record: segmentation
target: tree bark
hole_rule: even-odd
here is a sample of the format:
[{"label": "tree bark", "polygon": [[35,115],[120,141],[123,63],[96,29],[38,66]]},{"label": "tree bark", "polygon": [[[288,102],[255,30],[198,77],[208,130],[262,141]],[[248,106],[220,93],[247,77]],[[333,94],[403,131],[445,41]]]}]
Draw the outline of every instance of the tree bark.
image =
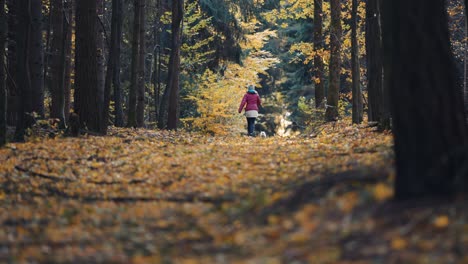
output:
[{"label": "tree bark", "polygon": [[97,15],[97,5],[95,0],[81,0],[76,6],[76,42],[75,63],[76,67],[75,88],[75,111],[79,116],[82,125],[86,125],[89,130],[99,133],[101,124],[101,117],[99,109],[98,73],[97,48],[97,31],[96,27]]},{"label": "tree bark", "polygon": [[331,26],[330,47],[330,62],[329,66],[330,70],[329,85],[327,97],[327,103],[325,117],[327,121],[335,121],[338,117],[338,106],[340,83],[341,61],[340,53],[341,51],[341,36],[342,32],[341,21],[341,6],[339,0],[330,0],[331,12]]},{"label": "tree bark", "polygon": [[[383,55],[382,56],[382,75],[383,85],[382,90],[380,95],[381,97],[380,101],[381,105],[380,110],[381,115],[379,121],[378,127],[380,131],[389,130],[391,129],[391,116],[390,95],[390,91],[391,87],[390,80],[386,76],[386,71],[392,71],[387,67],[390,66],[383,63]],[[377,8],[380,15],[379,23],[379,27],[382,33],[382,19],[383,15],[381,11],[382,10],[383,2],[385,0],[378,0],[377,3],[378,4]],[[383,41],[381,35],[380,39],[382,54],[383,54]]]},{"label": "tree bark", "polygon": [[44,118],[44,58],[43,35],[42,12],[42,0],[30,0],[31,8],[30,10],[31,20],[30,42],[31,40],[30,49],[29,63],[32,94],[32,110],[42,118]]},{"label": "tree bark", "polygon": [[133,25],[132,48],[131,75],[131,82],[129,92],[129,99],[128,114],[127,127],[136,127],[137,125],[136,115],[137,109],[137,98],[138,84],[139,48],[140,40],[139,36],[140,30],[140,13],[140,0],[134,0],[134,18]]},{"label": "tree bark", "polygon": [[[115,91],[115,76],[117,73],[117,63],[115,62],[120,61],[120,50],[121,34],[122,0],[112,0],[112,14],[111,35],[111,39],[106,76],[105,83],[103,115],[103,124],[102,133],[107,135],[107,129],[109,121],[109,111],[111,96],[112,85],[114,85],[114,93]],[[114,98],[121,100],[121,93],[118,97],[114,95]],[[119,78],[117,81],[120,90],[120,85],[120,81]],[[121,110],[121,105],[120,106],[120,112]],[[119,100],[119,105],[121,102]],[[120,93],[119,89],[118,92]]]},{"label": "tree bark", "polygon": [[360,124],[363,120],[363,104],[362,93],[360,83],[360,76],[359,53],[359,49],[357,37],[357,32],[358,16],[357,12],[358,2],[357,0],[352,0],[352,8],[351,31],[352,29],[351,37],[351,41],[352,49],[351,47],[352,73],[352,122],[356,124]]},{"label": "tree bark", "polygon": [[[464,99],[465,109],[465,113],[468,114],[468,51],[465,47],[464,56]],[[468,40],[468,14],[465,13],[465,29],[464,27],[465,39],[465,46],[467,45],[466,40]],[[465,12],[466,12],[467,9],[466,4],[467,1],[465,1]]]},{"label": "tree bark", "polygon": [[315,89],[315,100],[316,108],[321,107],[325,97],[324,78],[323,70],[324,71],[323,59],[323,55],[321,54],[323,50],[323,31],[322,27],[323,21],[322,17],[323,15],[322,0],[314,0],[314,36],[313,34],[314,42],[314,53],[315,51],[314,60],[314,67]]},{"label": "tree bark", "polygon": [[19,111],[18,107],[19,97],[19,89],[16,83],[16,79],[18,63],[17,58],[17,47],[16,43],[17,39],[18,22],[17,18],[18,14],[18,2],[15,0],[7,0],[8,14],[7,46],[8,50],[7,57],[7,118],[7,124],[14,126],[17,124],[17,115]]},{"label": "tree bark", "polygon": [[167,87],[170,87],[168,111],[168,115],[167,128],[170,130],[176,130],[177,128],[179,116],[179,85],[180,63],[181,32],[181,24],[183,17],[183,0],[174,0],[172,8],[172,46],[170,58],[169,73],[169,78]]},{"label": "tree bark", "polygon": [[367,86],[368,94],[368,121],[378,122],[381,120],[383,112],[382,100],[383,94],[383,60],[381,34],[381,25],[380,20],[381,18],[379,4],[379,0],[368,0],[366,7],[366,15],[367,19],[366,24],[366,43],[367,65],[367,70],[368,82]]},{"label": "tree bark", "polygon": [[[97,12],[96,21],[96,26],[97,34],[96,38],[97,48],[97,59],[98,65],[97,72],[98,84],[98,104],[101,109],[104,105],[105,89],[105,67],[106,63],[105,56],[105,48],[104,31],[105,31],[103,23],[104,7],[104,0],[96,0]],[[98,112],[102,114],[102,111]]]},{"label": "tree bark", "polygon": [[30,40],[31,32],[31,0],[19,0],[17,3],[17,17],[18,21],[16,38],[17,48],[17,68],[16,83],[18,87],[18,108],[17,121],[15,135],[15,141],[24,141],[25,134],[25,130],[33,124],[34,120],[32,113],[34,112],[33,103],[33,93],[31,83],[30,70],[30,66],[31,38]]},{"label": "tree bark", "polygon": [[122,95],[120,75],[121,65],[121,49],[122,37],[123,15],[123,4],[122,0],[113,0],[112,15],[112,30],[111,34],[115,36],[113,40],[112,36],[111,37],[111,42],[114,46],[110,50],[114,49],[113,64],[114,64],[112,73],[113,85],[114,112],[115,118],[115,126],[121,127],[124,126],[123,110],[122,103]]},{"label": "tree bark", "polygon": [[65,52],[65,76],[64,85],[65,103],[64,110],[65,116],[67,123],[69,118],[71,109],[71,85],[72,87],[71,75],[73,66],[72,65],[72,39],[73,35],[74,7],[73,0],[69,0],[65,2],[66,17],[65,18],[66,25],[66,30],[63,35],[66,35]]},{"label": "tree bark", "polygon": [[145,48],[145,29],[146,17],[145,13],[146,5],[145,0],[140,0],[140,22],[139,43],[138,76],[137,101],[137,127],[144,127],[145,99],[145,56],[146,52]]},{"label": "tree bark", "polygon": [[420,198],[426,196],[452,196],[456,188],[468,183],[466,166],[468,137],[461,91],[457,83],[456,68],[451,51],[444,0],[433,1],[429,4],[423,0],[406,1],[402,0],[391,0],[383,3],[385,65],[387,70],[385,74],[389,81],[395,147],[397,174],[395,184],[395,198],[400,199]]},{"label": "tree bark", "polygon": [[162,9],[161,0],[156,0],[156,7],[155,14],[156,12],[153,28],[154,47],[153,54],[153,65],[154,73],[152,74],[153,78],[152,77],[154,92],[154,112],[155,110],[154,120],[157,122],[159,115],[160,96],[161,84],[161,80],[160,82],[161,77],[160,72],[161,74],[161,39],[160,35],[161,25],[161,19]]},{"label": "tree bark", "polygon": [[5,10],[5,0],[0,0],[0,148],[6,144],[6,130],[7,126],[6,122],[7,122],[6,118],[7,104],[6,106],[7,100],[6,84],[5,80],[6,78],[5,65],[5,46],[7,35],[7,18]]},{"label": "tree bark", "polygon": [[51,20],[52,38],[50,52],[51,50],[50,58],[51,56],[50,75],[51,105],[51,118],[58,118],[62,127],[65,127],[65,95],[64,82],[65,56],[61,56],[65,53],[65,47],[64,45],[66,36],[64,34],[65,23],[64,22],[64,9],[63,0],[51,0]]}]

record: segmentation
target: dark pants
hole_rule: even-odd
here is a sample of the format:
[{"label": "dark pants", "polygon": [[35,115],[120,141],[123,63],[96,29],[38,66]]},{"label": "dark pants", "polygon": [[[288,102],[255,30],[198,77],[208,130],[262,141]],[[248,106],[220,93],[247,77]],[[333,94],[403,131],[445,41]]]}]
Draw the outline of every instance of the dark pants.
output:
[{"label": "dark pants", "polygon": [[255,124],[256,118],[254,117],[252,118],[247,118],[248,130],[248,135],[250,136],[254,136]]}]

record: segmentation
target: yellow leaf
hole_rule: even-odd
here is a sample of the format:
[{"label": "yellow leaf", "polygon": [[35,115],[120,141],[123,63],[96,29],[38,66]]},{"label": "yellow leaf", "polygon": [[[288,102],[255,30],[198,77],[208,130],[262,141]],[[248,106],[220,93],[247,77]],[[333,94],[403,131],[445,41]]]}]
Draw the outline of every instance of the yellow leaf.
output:
[{"label": "yellow leaf", "polygon": [[450,221],[449,220],[448,216],[444,215],[441,215],[436,218],[433,223],[435,227],[440,228],[446,228],[449,224]]},{"label": "yellow leaf", "polygon": [[392,249],[399,250],[401,250],[407,247],[408,243],[405,239],[400,237],[395,237],[397,238],[392,239],[391,244]]},{"label": "yellow leaf", "polygon": [[387,199],[393,196],[393,189],[388,186],[388,185],[382,183],[378,183],[374,188],[373,192],[374,196],[377,201],[382,201]]}]

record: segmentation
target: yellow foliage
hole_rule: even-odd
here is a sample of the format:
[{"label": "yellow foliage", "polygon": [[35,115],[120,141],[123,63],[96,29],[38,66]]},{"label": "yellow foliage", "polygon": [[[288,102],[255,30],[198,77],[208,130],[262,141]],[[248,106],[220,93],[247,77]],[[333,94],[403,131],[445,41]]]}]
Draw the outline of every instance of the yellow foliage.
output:
[{"label": "yellow foliage", "polygon": [[395,250],[400,250],[405,249],[408,245],[408,241],[401,237],[396,237],[391,240],[391,248]]},{"label": "yellow foliage", "polygon": [[389,186],[385,184],[381,183],[379,183],[374,187],[373,192],[374,197],[377,201],[381,201],[386,200],[393,196],[393,189]]},{"label": "yellow foliage", "polygon": [[447,215],[440,215],[435,219],[433,223],[436,228],[440,228],[441,229],[445,228],[449,225],[450,221]]}]

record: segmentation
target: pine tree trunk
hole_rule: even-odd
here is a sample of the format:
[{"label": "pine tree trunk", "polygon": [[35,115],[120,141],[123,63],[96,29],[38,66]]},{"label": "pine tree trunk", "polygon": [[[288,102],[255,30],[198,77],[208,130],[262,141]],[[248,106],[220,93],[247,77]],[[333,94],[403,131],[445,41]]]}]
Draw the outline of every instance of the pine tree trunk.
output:
[{"label": "pine tree trunk", "polygon": [[75,111],[79,116],[82,125],[84,125],[90,130],[94,132],[100,132],[101,118],[98,102],[99,103],[98,97],[99,93],[98,88],[98,75],[97,46],[97,30],[96,26],[97,16],[97,6],[95,0],[81,0],[76,7],[76,39],[75,66],[76,70],[75,85]]},{"label": "pine tree trunk", "polygon": [[172,46],[170,58],[169,78],[168,87],[170,87],[168,111],[167,129],[176,131],[179,117],[179,85],[180,63],[181,32],[181,24],[183,17],[183,0],[173,0],[172,15]]},{"label": "pine tree trunk", "polygon": [[341,60],[340,56],[341,48],[341,36],[342,32],[341,21],[341,6],[339,0],[330,0],[331,10],[331,26],[330,47],[330,62],[329,66],[330,70],[329,85],[327,97],[327,103],[325,117],[327,121],[335,121],[338,117],[338,106],[340,83]]},{"label": "pine tree trunk", "polygon": [[52,24],[51,26],[52,30],[51,53],[50,77],[51,103],[51,118],[58,118],[63,127],[65,124],[65,114],[64,110],[65,104],[64,77],[65,61],[64,55],[64,43],[65,39],[64,30],[64,11],[63,0],[51,0],[51,20]]},{"label": "pine tree trunk", "polygon": [[71,108],[71,75],[73,66],[72,65],[72,39],[73,35],[74,7],[73,0],[70,0],[65,3],[66,18],[65,16],[66,26],[65,24],[66,30],[64,34],[66,37],[65,50],[65,65],[64,88],[65,100],[64,113],[67,123],[70,114]]},{"label": "pine tree trunk", "polygon": [[30,48],[29,64],[30,72],[32,95],[32,108],[33,112],[37,113],[40,117],[44,118],[44,61],[43,38],[42,13],[42,0],[30,0],[31,5],[30,14],[31,15]]},{"label": "pine tree trunk", "polygon": [[31,43],[31,4],[30,0],[19,0],[17,3],[17,19],[18,21],[16,38],[17,48],[17,68],[16,83],[18,87],[18,108],[17,121],[15,135],[15,141],[24,141],[25,134],[25,130],[32,125],[34,121],[32,113],[34,112],[33,105],[33,92],[32,90],[29,63],[30,61]]},{"label": "pine tree trunk", "polygon": [[[171,63],[169,60],[167,66],[167,71],[163,71],[162,67],[159,68],[161,73],[160,78],[166,80],[164,90],[160,99],[157,125],[159,129],[167,128],[168,107],[168,103],[170,91],[170,87],[167,86],[170,78],[169,74],[169,70]],[[169,32],[170,27],[166,25],[161,23],[160,25],[161,29],[161,34],[159,39],[161,44],[160,49],[161,53],[160,54],[161,62],[164,62],[163,58],[165,54],[165,50],[169,49],[171,44],[172,39],[171,38]],[[161,0],[160,4],[161,14],[164,14],[164,12],[171,10],[171,6],[169,5],[168,1],[163,1]],[[170,60],[170,55],[168,59]]]},{"label": "pine tree trunk", "polygon": [[7,122],[6,118],[7,104],[6,106],[7,100],[6,84],[5,80],[6,78],[5,67],[5,46],[7,35],[7,18],[5,10],[5,0],[0,0],[0,148],[6,144],[6,132]]},{"label": "pine tree trunk", "polygon": [[[464,99],[465,109],[465,113],[468,114],[468,49],[466,48],[465,48],[464,53]],[[465,16],[465,27],[464,31],[465,35],[465,41],[468,40],[468,17],[466,14]],[[466,47],[467,43],[465,43],[465,45]],[[466,1],[465,0],[465,5],[466,5]],[[465,12],[466,10],[466,6],[465,7]]]},{"label": "pine tree trunk", "polygon": [[323,22],[322,15],[323,17],[322,4],[322,0],[314,0],[314,36],[313,34],[314,42],[314,53],[315,51],[314,60],[314,68],[315,90],[315,100],[316,108],[321,107],[325,96],[324,80],[323,67],[324,69],[323,60],[323,55],[321,54],[323,50],[323,33],[322,26]]},{"label": "pine tree trunk", "polygon": [[138,80],[138,71],[139,61],[138,63],[139,55],[139,44],[140,40],[139,36],[140,30],[140,13],[140,0],[134,0],[134,18],[133,25],[132,48],[131,73],[131,82],[129,92],[129,99],[128,114],[127,127],[136,127],[137,125],[136,115],[137,109],[137,102]]},{"label": "pine tree trunk", "polygon": [[[111,35],[111,39],[108,63],[107,68],[105,83],[103,115],[103,124],[102,133],[106,135],[109,121],[109,110],[111,95],[112,86],[115,80],[115,76],[117,73],[116,62],[120,57],[120,47],[121,35],[119,35],[119,26],[121,20],[122,13],[121,6],[121,0],[113,0],[112,5],[112,14]],[[118,80],[119,89],[120,87],[120,80]],[[120,100],[121,96],[119,93],[118,99]]]},{"label": "pine tree trunk", "polygon": [[53,9],[53,0],[49,0],[49,6],[48,19],[46,34],[45,38],[44,55],[43,80],[44,78],[44,89],[49,91],[50,93],[51,91],[50,83],[51,83],[49,71],[51,55],[51,40],[52,36],[53,14],[52,7]]},{"label": "pine tree trunk", "polygon": [[17,9],[18,2],[15,0],[7,0],[8,14],[7,46],[8,50],[7,57],[7,68],[8,72],[7,85],[7,124],[14,126],[17,124],[17,119],[19,96],[19,89],[17,86],[16,81],[17,69],[18,65],[17,58],[17,44],[16,46],[18,24],[17,17],[18,13]]},{"label": "pine tree trunk", "polygon": [[468,183],[466,167],[468,135],[461,92],[457,83],[456,68],[451,51],[444,0],[432,1],[430,5],[424,0],[394,0],[383,2],[385,64],[387,70],[385,74],[389,81],[392,111],[397,173],[395,184],[395,195],[397,199],[421,198],[427,196],[451,196],[456,188]]},{"label": "pine tree trunk", "polygon": [[[386,71],[392,71],[387,67],[390,65],[384,65],[383,60],[383,55],[382,56],[382,75],[383,85],[382,89],[380,93],[380,111],[381,115],[378,121],[379,123],[378,127],[380,131],[389,130],[391,129],[391,116],[390,95],[390,91],[391,87],[390,80],[386,76]],[[377,0],[377,10],[380,15],[379,24],[379,28],[382,29],[382,18],[383,14],[381,12],[384,0]],[[383,45],[382,34],[380,40],[381,45],[382,53],[383,54]]]},{"label": "pine tree trunk", "polygon": [[[104,0],[96,0],[97,10],[96,24],[97,34],[96,38],[97,44],[97,58],[98,66],[97,70],[98,86],[98,105],[101,110],[104,104],[105,91],[104,93],[105,81],[105,51],[104,28],[103,22],[104,8]],[[100,112],[102,115],[102,110]]]},{"label": "pine tree trunk", "polygon": [[123,110],[122,105],[122,95],[120,74],[121,66],[121,49],[122,37],[123,15],[123,4],[122,0],[113,0],[112,17],[112,29],[116,32],[110,34],[115,34],[115,40],[111,41],[114,45],[114,63],[112,75],[113,75],[113,94],[114,104],[115,126],[120,127],[124,126]]},{"label": "pine tree trunk", "polygon": [[145,51],[146,53],[145,46],[145,22],[146,18],[145,13],[146,5],[145,0],[140,0],[140,22],[139,43],[138,76],[137,101],[137,127],[144,127],[145,99]]},{"label": "pine tree trunk", "polygon": [[351,31],[352,29],[351,37],[351,41],[352,49],[351,48],[352,71],[352,123],[360,124],[363,120],[363,104],[362,93],[360,85],[360,76],[359,53],[359,49],[357,37],[357,32],[358,16],[357,12],[358,2],[357,0],[352,0],[352,8]]},{"label": "pine tree trunk", "polygon": [[367,65],[367,69],[368,83],[367,87],[368,95],[368,121],[379,122],[382,118],[382,111],[383,73],[381,30],[379,0],[368,0],[366,8],[366,15],[367,19],[366,24],[366,43]]}]

